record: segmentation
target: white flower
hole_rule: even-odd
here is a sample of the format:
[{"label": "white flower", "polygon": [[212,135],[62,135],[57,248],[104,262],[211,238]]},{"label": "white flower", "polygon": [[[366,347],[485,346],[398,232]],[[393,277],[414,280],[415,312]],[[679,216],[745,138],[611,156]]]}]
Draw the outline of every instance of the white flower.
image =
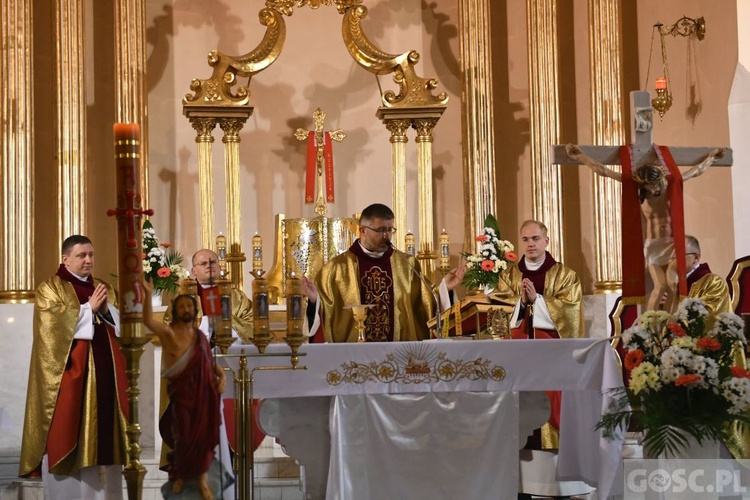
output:
[{"label": "white flower", "polygon": [[675,319],[679,322],[689,323],[690,322],[697,317],[703,318],[707,316],[708,312],[704,301],[696,298],[685,298],[679,305],[676,313],[675,314]]},{"label": "white flower", "polygon": [[729,402],[731,406],[728,410],[730,414],[737,415],[747,410],[750,405],[750,379],[744,378],[731,377],[721,384],[721,392],[724,398]]},{"label": "white flower", "polygon": [[719,315],[716,323],[710,334],[715,337],[724,336],[740,341],[744,344],[748,343],[744,334],[744,322],[742,318],[732,313],[725,312]]},{"label": "white flower", "polygon": [[143,272],[144,274],[148,274],[151,272],[152,268],[150,263],[149,260],[143,260]]}]

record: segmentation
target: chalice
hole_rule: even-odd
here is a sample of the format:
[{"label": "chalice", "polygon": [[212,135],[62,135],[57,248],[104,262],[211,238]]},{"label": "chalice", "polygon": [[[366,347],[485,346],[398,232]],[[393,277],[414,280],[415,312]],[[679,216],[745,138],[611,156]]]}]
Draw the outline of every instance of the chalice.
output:
[{"label": "chalice", "polygon": [[355,320],[357,323],[357,327],[358,337],[357,342],[361,343],[365,342],[364,332],[365,328],[364,322],[366,320],[368,309],[374,306],[371,304],[357,304],[353,305],[345,306],[345,309],[351,309]]}]

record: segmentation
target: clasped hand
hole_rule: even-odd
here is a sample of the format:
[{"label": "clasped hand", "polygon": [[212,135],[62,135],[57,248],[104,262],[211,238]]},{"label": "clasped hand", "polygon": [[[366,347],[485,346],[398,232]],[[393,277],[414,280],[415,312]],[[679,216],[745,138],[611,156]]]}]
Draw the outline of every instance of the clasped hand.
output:
[{"label": "clasped hand", "polygon": [[93,313],[99,313],[105,314],[108,312],[107,293],[107,287],[103,284],[98,284],[94,290],[88,301]]},{"label": "clasped hand", "polygon": [[533,283],[530,279],[526,278],[521,281],[521,301],[524,305],[533,304],[538,296]]}]

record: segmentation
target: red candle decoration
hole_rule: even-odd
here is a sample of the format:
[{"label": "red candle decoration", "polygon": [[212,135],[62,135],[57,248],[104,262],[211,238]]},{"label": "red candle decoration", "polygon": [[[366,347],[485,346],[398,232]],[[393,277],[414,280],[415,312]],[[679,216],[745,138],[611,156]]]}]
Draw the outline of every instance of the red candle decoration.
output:
[{"label": "red candle decoration", "polygon": [[667,88],[667,82],[666,78],[662,77],[656,79],[656,83],[655,86],[656,90],[666,90]]},{"label": "red candle decoration", "polygon": [[118,226],[119,284],[121,303],[121,323],[140,323],[141,319],[143,297],[137,282],[142,270],[141,220],[143,215],[153,215],[153,210],[143,210],[141,206],[140,179],[141,175],[140,154],[140,130],[138,124],[128,123],[116,123],[114,127],[115,157],[117,200],[118,204],[116,209],[107,210],[107,215],[116,217]]}]

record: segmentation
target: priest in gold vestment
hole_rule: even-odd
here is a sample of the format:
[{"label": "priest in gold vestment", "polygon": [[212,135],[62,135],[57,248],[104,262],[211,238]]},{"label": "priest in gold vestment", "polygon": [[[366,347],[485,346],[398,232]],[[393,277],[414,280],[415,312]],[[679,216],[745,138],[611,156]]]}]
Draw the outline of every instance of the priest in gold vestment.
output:
[{"label": "priest in gold vestment", "polygon": [[430,335],[427,323],[435,315],[436,301],[443,297],[443,303],[448,302],[448,291],[460,283],[463,274],[460,269],[449,273],[441,284],[440,297],[431,290],[423,276],[419,264],[415,258],[392,247],[390,239],[396,229],[393,224],[395,217],[390,208],[382,204],[373,204],[363,210],[359,221],[360,236],[347,251],[331,260],[321,269],[314,281],[304,278],[303,285],[310,304],[308,316],[310,332],[316,342],[357,342],[358,335],[353,313],[346,306],[361,304],[371,305],[365,323],[365,341],[415,341],[428,339]]},{"label": "priest in gold vestment", "polygon": [[[573,270],[558,262],[546,250],[549,242],[546,225],[538,221],[528,219],[520,227],[520,246],[524,254],[517,264],[500,273],[497,290],[490,294],[490,298],[515,304],[510,326],[514,338],[528,339],[573,338],[581,335],[582,315],[582,290],[579,277]],[[547,391],[551,406],[551,415],[548,423],[531,437],[527,446],[533,449],[558,447],[560,423],[560,393],[556,391]]]},{"label": "priest in gold vestment", "polygon": [[93,277],[94,250],[90,240],[85,236],[75,235],[66,239],[62,248],[62,262],[55,276],[41,284],[36,292],[34,315],[34,329],[19,476],[42,475],[46,498],[66,499],[122,497],[121,466],[126,462],[127,388],[125,361],[115,337],[118,332],[119,316],[115,306],[115,293],[111,286]]},{"label": "priest in gold vestment", "polygon": [[709,314],[709,320],[712,324],[716,316],[724,312],[731,312],[731,302],[728,287],[725,279],[711,272],[707,263],[700,263],[701,251],[699,241],[694,236],[688,235],[686,239],[686,260],[688,297],[702,299],[706,304]]}]

